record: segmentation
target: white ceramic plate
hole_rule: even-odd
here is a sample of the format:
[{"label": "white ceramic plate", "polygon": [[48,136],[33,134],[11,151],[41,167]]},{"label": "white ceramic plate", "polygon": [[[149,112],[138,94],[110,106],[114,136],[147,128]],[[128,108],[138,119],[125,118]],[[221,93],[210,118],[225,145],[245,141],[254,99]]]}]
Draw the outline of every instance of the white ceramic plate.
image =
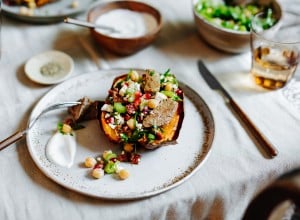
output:
[{"label": "white ceramic plate", "polygon": [[[25,67],[25,73],[28,77],[30,79],[33,81],[38,83],[47,85],[48,84],[54,84],[59,83],[67,79],[72,73],[74,68],[74,64],[73,60],[70,56],[65,53],[58,51],[49,51],[42,53],[33,57],[26,62]],[[41,70],[42,70],[43,66],[48,65],[49,65],[49,63],[55,64],[55,68],[59,68],[59,72],[54,74],[43,74]],[[49,72],[51,73],[51,69]]]},{"label": "white ceramic plate", "polygon": [[23,21],[37,23],[45,23],[63,21],[64,17],[69,16],[73,16],[84,11],[88,9],[88,7],[96,0],[77,0],[78,4],[79,3],[78,7],[74,8],[71,7],[73,0],[59,0],[59,1],[45,5],[34,10],[34,15],[31,16],[27,15],[20,14],[20,7],[22,6],[11,6],[7,5],[4,3],[2,3],[2,8],[4,13],[12,17]]},{"label": "white ceramic plate", "polygon": [[[207,158],[209,154],[214,135],[214,123],[212,115],[206,104],[200,96],[187,86],[181,83],[181,87],[185,94],[184,101],[185,115],[180,133],[176,144],[162,147],[155,150],[145,150],[141,152],[141,162],[137,165],[122,162],[122,166],[130,172],[130,177],[125,180],[119,180],[112,175],[106,175],[101,179],[95,180],[90,176],[91,169],[83,167],[83,163],[86,157],[91,156],[98,156],[105,150],[121,151],[118,146],[109,142],[102,132],[97,120],[86,122],[84,129],[76,131],[77,143],[77,149],[74,165],[70,168],[66,168],[60,167],[50,162],[45,155],[45,149],[47,142],[56,129],[57,123],[63,120],[67,116],[66,110],[58,110],[54,112],[50,112],[37,122],[27,135],[27,142],[30,154],[35,162],[42,172],[57,183],[67,188],[93,197],[118,200],[136,199],[155,195],[164,192],[177,186],[191,177],[201,166]],[[29,121],[42,111],[46,106],[63,101],[74,101],[86,96],[94,100],[104,100],[115,77],[128,72],[128,69],[115,69],[113,70],[104,70],[75,77],[64,82],[55,87],[46,94],[36,105],[31,114]]]}]

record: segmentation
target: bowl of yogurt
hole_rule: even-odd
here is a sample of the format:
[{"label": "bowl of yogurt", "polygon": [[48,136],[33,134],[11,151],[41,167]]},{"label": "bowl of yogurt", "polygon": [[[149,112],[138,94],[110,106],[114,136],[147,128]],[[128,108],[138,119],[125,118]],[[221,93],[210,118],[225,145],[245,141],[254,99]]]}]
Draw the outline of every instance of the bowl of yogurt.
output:
[{"label": "bowl of yogurt", "polygon": [[89,10],[87,17],[88,22],[95,24],[96,28],[91,28],[91,34],[98,44],[102,47],[118,55],[130,55],[146,47],[156,39],[162,26],[162,20],[160,12],[158,10],[151,6],[142,2],[130,1],[113,1],[96,5]]}]

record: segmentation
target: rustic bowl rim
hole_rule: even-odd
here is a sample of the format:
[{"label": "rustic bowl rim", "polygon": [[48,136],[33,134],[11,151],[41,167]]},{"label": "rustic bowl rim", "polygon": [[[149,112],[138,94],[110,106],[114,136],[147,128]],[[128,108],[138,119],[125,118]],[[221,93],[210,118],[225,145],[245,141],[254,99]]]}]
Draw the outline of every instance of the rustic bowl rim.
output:
[{"label": "rustic bowl rim", "polygon": [[[121,3],[122,4],[126,3],[142,5],[149,8],[154,11],[155,11],[158,16],[154,16],[153,14],[146,12],[145,13],[151,14],[155,19],[157,23],[156,22],[156,27],[152,30],[140,36],[134,37],[126,37],[128,38],[116,37],[107,35],[95,30],[92,31],[106,38],[120,41],[124,40],[125,41],[135,41],[150,37],[156,35],[162,28],[162,16],[159,10],[153,6],[147,3],[138,1],[122,0],[114,0],[116,1],[104,2],[98,3],[94,5],[88,10],[87,17],[87,21],[92,22],[94,22],[90,19],[92,14],[100,8],[106,7],[110,5],[117,4]],[[129,9],[125,7],[118,7],[118,8],[127,9]],[[118,9],[116,8],[115,8],[111,10],[113,10]]]}]

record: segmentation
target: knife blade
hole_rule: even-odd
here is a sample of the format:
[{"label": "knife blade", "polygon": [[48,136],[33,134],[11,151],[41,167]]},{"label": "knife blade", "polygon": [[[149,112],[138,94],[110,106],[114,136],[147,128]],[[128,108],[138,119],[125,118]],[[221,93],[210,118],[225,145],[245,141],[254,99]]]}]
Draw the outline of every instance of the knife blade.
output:
[{"label": "knife blade", "polygon": [[278,155],[278,151],[268,139],[264,136],[250,119],[233,99],[231,96],[220,83],[207,68],[201,59],[198,62],[198,68],[200,73],[204,79],[211,89],[220,91],[225,98],[226,103],[231,107],[231,109],[240,120],[247,129],[249,133],[254,139],[259,146],[263,148],[267,154],[271,157],[274,157]]}]

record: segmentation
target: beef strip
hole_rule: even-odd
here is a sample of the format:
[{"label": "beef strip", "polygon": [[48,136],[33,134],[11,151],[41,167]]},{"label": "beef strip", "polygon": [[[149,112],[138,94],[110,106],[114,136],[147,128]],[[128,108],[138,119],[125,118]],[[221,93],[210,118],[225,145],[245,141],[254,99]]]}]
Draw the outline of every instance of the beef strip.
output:
[{"label": "beef strip", "polygon": [[161,100],[158,106],[154,109],[152,111],[149,115],[147,115],[143,121],[143,126],[146,127],[157,126],[161,126],[169,123],[173,117],[176,112],[178,107],[178,103],[175,101],[171,99],[163,99],[165,100]]},{"label": "beef strip", "polygon": [[156,72],[153,70],[147,70],[147,71],[144,75],[143,73],[144,87],[144,92],[148,92],[152,93],[159,92],[160,90],[160,74]]},{"label": "beef strip", "polygon": [[90,120],[97,119],[102,105],[105,103],[101,101],[93,101],[86,97],[84,97],[78,101],[82,103],[81,104],[68,108],[68,111],[69,113],[73,118],[75,122],[79,122],[86,121]]}]

